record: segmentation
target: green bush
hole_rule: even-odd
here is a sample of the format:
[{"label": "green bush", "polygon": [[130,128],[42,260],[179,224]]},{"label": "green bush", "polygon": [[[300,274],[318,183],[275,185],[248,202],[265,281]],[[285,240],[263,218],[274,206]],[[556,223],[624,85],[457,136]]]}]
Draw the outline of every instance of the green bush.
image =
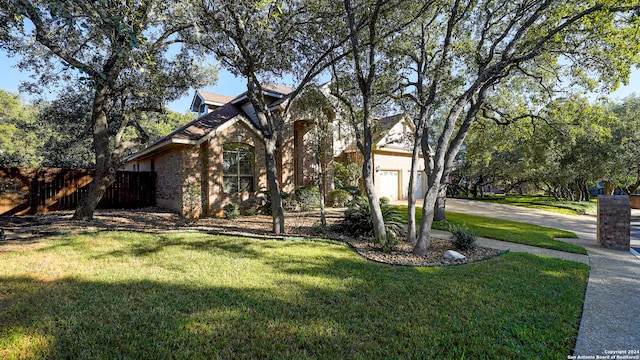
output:
[{"label": "green bush", "polygon": [[362,197],[363,195],[363,191],[360,187],[356,186],[347,186],[342,189],[346,191],[353,197]]},{"label": "green bush", "polygon": [[336,161],[334,164],[334,183],[336,188],[342,188],[350,186],[357,184],[361,176],[361,167],[356,163],[351,163],[345,164]]},{"label": "green bush", "polygon": [[351,195],[345,190],[343,189],[336,189],[331,192],[331,197],[333,206],[336,207],[342,207],[346,206],[348,202]]},{"label": "green bush", "polygon": [[[345,218],[338,226],[340,231],[346,232],[353,236],[360,236],[373,238],[373,223],[371,217],[371,211],[369,203],[367,199],[363,197],[356,197],[350,202],[350,206],[345,212]],[[373,239],[374,243],[382,247],[383,251],[389,252],[395,248],[404,234],[404,228],[402,216],[395,208],[385,206],[381,208],[387,235],[386,239]]]},{"label": "green bush", "polygon": [[452,234],[452,239],[453,245],[456,250],[470,250],[474,248],[477,238],[476,234],[468,229],[466,225],[450,225],[449,230]]},{"label": "green bush", "polygon": [[223,211],[226,219],[234,219],[238,218],[240,214],[238,205],[234,203],[229,203],[223,207]]},{"label": "green bush", "polygon": [[[295,210],[295,202],[288,192],[281,192],[282,204],[284,211],[291,211]],[[267,215],[272,215],[272,204],[270,190],[267,190],[263,192],[265,199],[265,203],[259,210],[262,214]]]},{"label": "green bush", "polygon": [[391,201],[390,198],[389,198],[385,196],[381,197],[380,198],[380,204],[383,205],[389,205]]},{"label": "green bush", "polygon": [[317,236],[322,235],[325,231],[325,230],[321,222],[315,222],[311,227],[310,229],[310,233],[313,235]]},{"label": "green bush", "polygon": [[319,190],[317,186],[302,186],[295,189],[294,194],[295,200],[298,207],[303,211],[307,211],[311,210],[320,206],[320,194]]},{"label": "green bush", "polygon": [[252,216],[256,215],[257,211],[258,210],[254,207],[250,207],[245,210],[245,215],[248,216]]}]

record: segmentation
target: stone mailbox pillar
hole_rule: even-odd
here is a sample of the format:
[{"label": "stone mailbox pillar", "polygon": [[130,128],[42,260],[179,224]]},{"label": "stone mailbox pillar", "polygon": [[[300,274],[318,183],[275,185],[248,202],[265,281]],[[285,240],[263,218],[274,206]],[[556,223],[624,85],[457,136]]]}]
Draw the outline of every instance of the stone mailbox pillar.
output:
[{"label": "stone mailbox pillar", "polygon": [[597,215],[597,221],[598,229],[596,245],[607,248],[628,251],[630,250],[630,220],[631,216],[630,205],[630,201],[628,196],[606,196],[602,195],[598,196]]}]

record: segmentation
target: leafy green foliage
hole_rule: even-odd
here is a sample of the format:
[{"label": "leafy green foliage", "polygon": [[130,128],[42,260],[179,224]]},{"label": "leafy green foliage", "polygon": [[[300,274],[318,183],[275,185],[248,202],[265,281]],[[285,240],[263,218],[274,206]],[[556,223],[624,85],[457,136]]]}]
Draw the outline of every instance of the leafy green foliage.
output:
[{"label": "leafy green foliage", "polygon": [[42,154],[38,151],[43,148],[44,135],[41,131],[37,131],[40,123],[36,118],[37,108],[28,104],[23,104],[19,96],[0,89],[0,166],[38,167],[42,159]]},{"label": "leafy green foliage", "polygon": [[556,200],[579,201],[589,201],[588,185],[601,181],[605,183],[605,192],[609,193],[617,186],[631,193],[640,185],[637,159],[640,153],[635,145],[640,139],[640,123],[631,114],[639,101],[633,98],[624,99],[622,103],[590,103],[583,97],[553,101],[546,105],[538,115],[528,121],[520,120],[516,126],[497,125],[492,119],[485,119],[473,127],[468,137],[466,148],[459,158],[459,165],[453,176],[456,181],[469,186],[490,184],[508,191],[534,192],[540,189]]},{"label": "leafy green foliage", "polygon": [[294,195],[297,206],[303,211],[307,211],[311,210],[320,206],[320,194],[319,190],[317,186],[302,186],[294,189]]},{"label": "leafy green foliage", "polygon": [[[92,89],[69,87],[50,102],[41,101],[37,104],[22,104],[19,96],[0,90],[0,130],[0,166],[75,168],[91,168],[95,166],[95,156],[92,150],[93,145],[90,122]],[[139,149],[164,136],[184,124],[192,120],[192,116],[179,114],[168,110],[166,113],[141,115],[137,122],[140,126],[125,133],[124,137],[132,140],[138,138],[143,131],[145,140],[132,149]]]},{"label": "leafy green foliage", "polygon": [[358,164],[354,162],[348,163],[346,164],[336,161],[334,163],[334,177],[335,187],[338,188],[357,187],[358,184],[362,176],[360,168]]},{"label": "leafy green foliage", "polygon": [[185,44],[194,29],[193,20],[188,17],[188,9],[194,4],[189,2],[170,2],[155,0],[136,2],[84,1],[80,2],[32,0],[4,2],[7,6],[0,11],[2,21],[2,46],[21,56],[20,68],[32,70],[40,77],[25,90],[37,91],[64,83],[91,89],[91,131],[95,156],[96,175],[89,185],[74,214],[75,220],[92,220],[94,210],[104,193],[104,189],[113,182],[113,169],[118,168],[124,155],[138,140],[144,141],[143,135],[133,140],[124,136],[127,131],[140,126],[138,122],[144,113],[162,112],[165,102],[179,98],[189,89],[216,81],[216,72],[213,68],[200,65],[203,57],[200,47],[190,47]]},{"label": "leafy green foliage", "polygon": [[4,358],[156,358],[346,358],[387,358],[410,357],[418,353],[425,358],[565,358],[575,346],[589,270],[587,265],[525,254],[513,253],[465,266],[425,268],[387,266],[362,259],[345,244],[326,241],[287,241],[192,234],[101,233],[40,239],[37,243],[3,246],[3,260],[0,265],[3,308],[0,314],[0,350]]},{"label": "leafy green foliage", "polygon": [[391,251],[399,242],[405,231],[404,229],[403,218],[396,208],[385,206],[381,207],[387,235],[384,239],[375,239],[371,211],[368,200],[363,197],[355,197],[349,204],[349,208],[345,211],[344,220],[337,224],[337,229],[353,236],[359,236],[373,238],[374,242],[381,246],[384,251]]},{"label": "leafy green foliage", "polygon": [[346,190],[342,189],[336,189],[331,192],[331,197],[333,206],[336,207],[342,207],[346,206],[351,196]]},{"label": "leafy green foliage", "polygon": [[477,237],[473,232],[469,230],[467,226],[463,224],[451,224],[449,227],[449,231],[452,235],[452,241],[455,249],[460,250],[470,250],[474,248],[476,243]]},{"label": "leafy green foliage", "polygon": [[226,219],[235,219],[239,217],[240,215],[239,208],[237,204],[233,203],[228,203],[230,204],[226,204],[223,208],[223,211]]},{"label": "leafy green foliage", "polygon": [[[296,211],[296,202],[294,198],[287,192],[281,191],[280,193],[282,201],[283,208],[287,211]],[[261,213],[265,215],[272,215],[272,198],[269,190],[265,190],[267,191],[263,191],[265,202],[258,210]]]},{"label": "leafy green foliage", "polygon": [[347,186],[349,187],[344,187],[343,190],[347,191],[350,195],[353,198],[357,198],[362,197],[364,193],[362,188],[361,188],[358,186]]}]

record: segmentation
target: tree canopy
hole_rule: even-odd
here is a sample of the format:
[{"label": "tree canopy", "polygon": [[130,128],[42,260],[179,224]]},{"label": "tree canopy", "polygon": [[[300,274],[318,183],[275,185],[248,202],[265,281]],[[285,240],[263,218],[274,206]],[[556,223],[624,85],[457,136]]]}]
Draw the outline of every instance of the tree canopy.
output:
[{"label": "tree canopy", "polygon": [[[92,141],[90,117],[91,113],[90,90],[71,88],[59,93],[56,99],[49,101],[41,100],[34,104],[24,103],[18,95],[0,89],[0,166],[17,167],[50,167],[76,169],[93,168],[95,164],[95,155],[92,149]],[[140,149],[192,120],[193,116],[167,111],[161,114],[155,113],[146,114],[139,120],[140,130],[145,132],[146,140],[130,150]],[[137,138],[136,130],[132,128],[124,137]]]},{"label": "tree canopy", "polygon": [[[39,75],[34,88],[53,85],[61,82],[84,85],[91,90],[91,126],[95,159],[96,174],[74,215],[75,219],[90,220],[97,204],[109,184],[113,182],[115,173],[125,152],[138,142],[124,135],[130,127],[140,127],[138,122],[146,112],[162,112],[165,102],[181,96],[186,90],[214,81],[215,77],[209,68],[199,65],[197,48],[182,45],[187,37],[193,36],[193,20],[188,18],[190,2],[99,0],[95,1],[67,0],[48,1],[5,0],[0,12],[2,23],[0,31],[2,46],[13,54],[21,55],[20,68],[32,70]],[[140,140],[144,141],[143,132],[138,132]]]}]

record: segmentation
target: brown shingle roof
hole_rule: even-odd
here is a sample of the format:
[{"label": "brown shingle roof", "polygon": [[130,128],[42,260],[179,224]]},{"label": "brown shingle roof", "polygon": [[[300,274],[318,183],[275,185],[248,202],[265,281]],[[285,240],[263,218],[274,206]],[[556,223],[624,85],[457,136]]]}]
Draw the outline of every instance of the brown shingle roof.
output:
[{"label": "brown shingle roof", "polygon": [[200,90],[196,91],[200,94],[205,101],[205,103],[225,104],[229,102],[234,99],[234,97],[212,93],[207,92]]},{"label": "brown shingle roof", "polygon": [[221,107],[187,124],[165,137],[164,139],[169,138],[175,139],[196,141],[205,136],[217,128],[217,127],[238,116],[246,117],[240,108],[234,105],[227,103]]}]

